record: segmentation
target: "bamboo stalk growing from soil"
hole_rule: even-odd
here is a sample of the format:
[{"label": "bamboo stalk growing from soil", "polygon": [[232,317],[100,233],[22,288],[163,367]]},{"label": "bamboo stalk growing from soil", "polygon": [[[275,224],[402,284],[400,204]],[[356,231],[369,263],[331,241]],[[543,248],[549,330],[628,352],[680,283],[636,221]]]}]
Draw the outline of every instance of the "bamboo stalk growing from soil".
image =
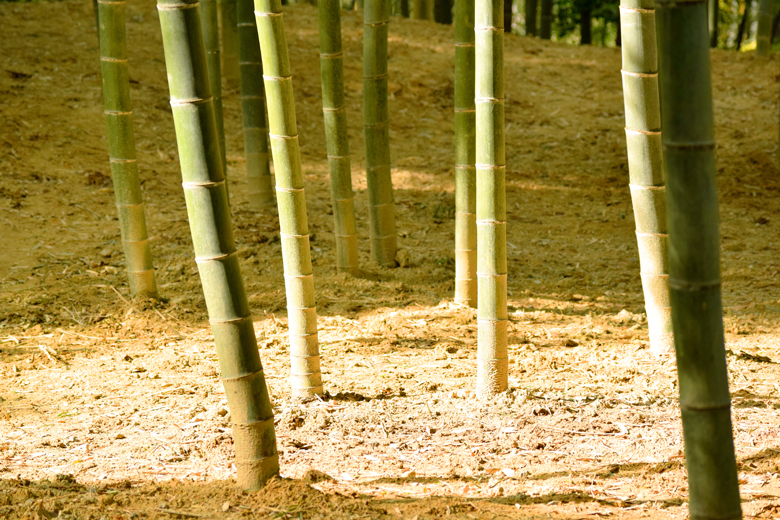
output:
[{"label": "bamboo stalk growing from soil", "polygon": [[706,0],[657,0],[658,43],[662,108],[664,161],[666,170],[669,235],[669,282],[678,373],[680,403],[689,486],[689,512],[692,519],[738,519],[742,517],[732,432],[720,289],[719,241],[714,130]]},{"label": "bamboo stalk growing from soil", "polygon": [[244,143],[247,173],[248,197],[250,205],[257,209],[274,205],[273,177],[270,170],[269,161],[268,136],[265,107],[266,96],[263,81],[263,68],[254,11],[253,0],[237,0],[239,50],[240,84]]},{"label": "bamboo stalk growing from soil", "polygon": [[[434,20],[434,0],[409,0],[412,5],[411,16],[409,18],[421,20]],[[389,2],[389,0],[382,0],[385,2]]]},{"label": "bamboo stalk growing from soil", "polygon": [[131,294],[158,297],[155,275],[149,243],[135,148],[127,55],[125,13],[127,4],[122,0],[98,1],[98,18],[101,71],[103,90],[104,111],[107,123],[109,158],[122,241]]},{"label": "bamboo stalk growing from soil", "polygon": [[671,311],[669,301],[667,249],[668,237],[666,220],[665,185],[661,139],[661,117],[659,104],[655,20],[655,0],[622,0],[620,7],[620,19],[622,35],[623,83],[629,175],[641,269],[641,275],[647,315],[651,350],[655,354],[670,353],[673,346]]},{"label": "bamboo stalk growing from soil", "polygon": [[237,0],[218,0],[221,29],[222,43],[222,68],[223,76],[226,80],[228,85],[233,88],[239,84],[239,58],[237,26]]},{"label": "bamboo stalk growing from soil", "polygon": [[474,0],[455,0],[455,90],[454,94],[455,172],[456,211],[455,216],[455,302],[477,308],[477,242],[476,219],[476,174],[475,159],[476,147],[475,68],[474,17],[475,9]]},{"label": "bamboo stalk growing from soil", "polygon": [[537,12],[538,0],[525,0],[525,36],[537,36]]},{"label": "bamboo stalk growing from soil", "polygon": [[539,33],[540,38],[549,40],[551,39],[552,29],[553,7],[554,3],[553,0],[541,0],[541,11]]},{"label": "bamboo stalk growing from soil", "polygon": [[222,99],[222,75],[220,59],[220,45],[217,0],[200,0],[200,10],[209,76],[221,154],[223,169],[226,173],[226,149]]},{"label": "bamboo stalk growing from soil", "polygon": [[318,343],[317,322],[307,216],[297,130],[291,72],[280,0],[255,0],[255,11],[264,68],[264,78],[268,105],[271,146],[275,168],[277,198],[287,300],[291,363],[291,385],[293,395],[302,398],[322,394],[322,386]]},{"label": "bamboo stalk growing from soil", "polygon": [[233,235],[224,174],[219,156],[219,148],[197,0],[158,0],[158,6],[173,114],[177,138],[185,197],[196,259],[218,355],[222,379],[231,415],[235,448],[238,485],[247,490],[258,490],[265,481],[279,472],[272,409],[259,356]]},{"label": "bamboo stalk growing from soil", "polygon": [[325,128],[332,202],[335,225],[336,247],[336,266],[338,272],[358,273],[358,237],[354,209],[354,195],[352,185],[350,153],[347,126],[347,120],[344,84],[340,9],[340,0],[319,0],[319,32],[323,111]]},{"label": "bamboo stalk growing from soil", "polygon": [[503,44],[504,32],[502,0],[476,0],[475,33],[476,79],[476,209],[478,265],[478,352],[477,393],[483,396],[504,391],[508,388],[507,306],[506,217],[504,107],[505,96],[503,62]]},{"label": "bamboo stalk growing from soil", "polygon": [[364,7],[364,61],[363,65],[364,87],[364,121],[368,200],[369,204],[370,238],[372,258],[380,265],[393,268],[396,264],[395,258],[397,247],[390,159],[389,136],[388,92],[387,82],[388,78],[387,53],[388,45],[389,0],[366,0]]},{"label": "bamboo stalk growing from soil", "polygon": [[756,55],[766,57],[770,55],[771,45],[770,41],[772,29],[772,0],[759,0],[758,11],[758,24],[756,36]]}]

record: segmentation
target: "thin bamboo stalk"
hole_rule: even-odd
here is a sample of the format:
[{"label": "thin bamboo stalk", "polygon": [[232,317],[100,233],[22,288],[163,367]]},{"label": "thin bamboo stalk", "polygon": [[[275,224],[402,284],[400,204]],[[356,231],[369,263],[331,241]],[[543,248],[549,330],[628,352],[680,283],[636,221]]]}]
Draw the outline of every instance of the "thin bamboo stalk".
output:
[{"label": "thin bamboo stalk", "polygon": [[250,205],[257,209],[274,205],[273,177],[270,170],[268,140],[268,130],[266,120],[266,98],[263,80],[263,68],[254,11],[253,0],[237,0],[240,80],[244,145],[247,171],[248,197]]},{"label": "thin bamboo stalk", "polygon": [[455,0],[455,76],[454,109],[455,155],[455,302],[477,308],[477,242],[476,219],[476,139],[474,18],[475,8],[474,0]]},{"label": "thin bamboo stalk", "polygon": [[364,117],[365,149],[369,206],[370,236],[372,258],[380,265],[390,267],[396,266],[395,258],[397,247],[389,141],[388,82],[387,52],[388,47],[389,5],[388,0],[366,0],[364,7],[364,60],[363,65],[364,87]]},{"label": "thin bamboo stalk", "polygon": [[[434,20],[434,0],[409,0],[411,3],[411,14],[410,18],[422,20]],[[389,0],[383,0],[383,2],[387,2]]]},{"label": "thin bamboo stalk", "polygon": [[537,36],[537,18],[538,0],[525,0],[525,36]]},{"label": "thin bamboo stalk", "polygon": [[200,9],[205,47],[207,55],[207,62],[217,128],[223,169],[226,173],[226,149],[222,97],[222,75],[220,57],[220,45],[217,0],[200,0]]},{"label": "thin bamboo stalk", "polygon": [[314,286],[310,253],[309,234],[292,83],[292,79],[280,0],[255,0],[255,11],[264,68],[264,79],[267,96],[271,146],[275,168],[277,198],[287,300],[291,363],[291,385],[293,395],[303,398],[321,394],[323,390],[321,377]]},{"label": "thin bamboo stalk", "polygon": [[661,119],[658,86],[657,60],[654,0],[622,0],[620,7],[623,67],[622,71],[630,187],[635,218],[642,280],[648,323],[651,351],[656,354],[672,352],[673,344],[671,309],[669,302],[667,250],[668,236],[666,220],[665,185],[661,139]]},{"label": "thin bamboo stalk", "polygon": [[759,0],[758,9],[758,24],[756,36],[756,55],[766,57],[770,55],[771,48],[772,16],[772,0]]},{"label": "thin bamboo stalk", "polygon": [[504,391],[508,388],[507,313],[506,205],[505,173],[506,169],[504,123],[504,107],[505,99],[503,53],[504,25],[502,0],[476,0],[475,30],[476,82],[475,88],[476,124],[476,209],[478,264],[478,314],[477,393],[484,396]]},{"label": "thin bamboo stalk", "polygon": [[554,0],[541,0],[541,11],[539,33],[540,38],[549,40],[551,38]]},{"label": "thin bamboo stalk", "polygon": [[133,127],[126,40],[126,3],[122,0],[98,1],[98,18],[101,72],[103,88],[103,100],[108,132],[109,157],[121,235],[131,294],[158,297],[157,287],[148,236],[137,161]]},{"label": "thin bamboo stalk", "polygon": [[742,518],[733,441],[722,316],[714,129],[706,0],[656,0],[657,9],[660,94],[662,100],[663,144],[667,186],[667,207],[669,230],[669,285],[678,373],[680,403],[689,487],[689,512],[692,519],[738,519]]},{"label": "thin bamboo stalk", "polygon": [[344,87],[342,40],[341,35],[340,0],[319,0],[319,25],[322,95],[333,213],[335,222],[336,252],[336,266],[338,272],[359,273],[357,231],[354,209],[354,195],[352,185],[350,150],[348,137],[345,93]]},{"label": "thin bamboo stalk", "polygon": [[218,2],[222,41],[221,53],[222,63],[222,70],[223,76],[230,87],[234,88],[239,85],[240,80],[238,39],[237,28],[237,0],[217,0]]},{"label": "thin bamboo stalk", "polygon": [[219,156],[219,146],[197,0],[157,0],[162,32],[171,102],[177,138],[185,197],[196,259],[217,351],[222,379],[231,415],[235,449],[238,485],[249,490],[259,489],[265,481],[279,472],[274,426],[273,413],[258,352],[253,326],[234,241],[224,174]]}]

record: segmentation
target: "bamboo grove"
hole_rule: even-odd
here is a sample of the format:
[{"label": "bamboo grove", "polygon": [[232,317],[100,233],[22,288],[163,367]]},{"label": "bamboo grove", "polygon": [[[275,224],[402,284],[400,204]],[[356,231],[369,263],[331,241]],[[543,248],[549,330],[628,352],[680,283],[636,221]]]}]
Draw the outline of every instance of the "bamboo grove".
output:
[{"label": "bamboo grove", "polygon": [[[255,490],[279,471],[272,410],[234,240],[226,178],[224,127],[220,101],[222,78],[240,83],[249,201],[256,210],[265,211],[275,203],[279,218],[289,328],[291,393],[302,400],[323,395],[313,268],[290,63],[281,0],[183,0],[157,0],[183,186],[195,254],[232,420],[239,486]],[[620,6],[623,87],[629,176],[651,348],[658,355],[674,349],[676,355],[692,518],[741,518],[734,452],[722,321],[713,120],[709,63],[710,27],[705,0],[622,0]],[[485,399],[508,388],[507,233],[504,50],[506,5],[500,0],[454,0],[454,170],[456,208],[454,234],[455,277],[454,301],[477,310],[478,329],[476,394]],[[131,292],[156,297],[157,293],[141,198],[132,127],[123,2],[98,0],[100,56],[112,173]],[[389,134],[388,67],[390,4],[387,0],[365,0],[363,7],[363,102],[370,251],[375,265],[394,268],[397,248]],[[337,271],[360,275],[358,235],[347,124],[339,0],[318,1],[322,103],[334,220]],[[770,16],[760,6],[758,55],[769,54],[769,39],[764,37]],[[542,0],[540,32],[550,36],[552,2]],[[270,173],[269,141],[275,177]],[[413,11],[427,4],[413,1]]]}]

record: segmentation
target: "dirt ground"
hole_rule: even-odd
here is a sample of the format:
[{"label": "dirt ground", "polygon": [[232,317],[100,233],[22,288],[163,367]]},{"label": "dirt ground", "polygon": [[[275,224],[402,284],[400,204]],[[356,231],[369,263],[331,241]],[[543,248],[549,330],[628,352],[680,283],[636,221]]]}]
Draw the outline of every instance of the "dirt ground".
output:
[{"label": "dirt ground", "polygon": [[[156,11],[152,0],[133,0],[128,7],[128,34],[138,153],[158,281],[166,302],[133,300],[126,285],[108,166],[92,3],[71,1],[0,4],[0,446],[0,517],[9,519],[244,518],[685,518],[687,495],[673,356],[657,359],[649,354],[626,166],[619,50],[575,47],[516,36],[506,38],[511,389],[488,404],[475,399],[476,312],[453,304],[452,28],[394,18],[390,38],[391,133],[400,246],[409,252],[410,266],[389,270],[373,265],[368,258],[362,128],[361,21],[356,13],[343,14],[346,84],[363,267],[374,275],[364,280],[336,274],[321,110],[315,8],[304,4],[285,11],[306,182],[327,399],[300,404],[289,397],[285,304],[278,222],[273,211],[258,214],[248,208],[237,92],[226,90],[225,107],[233,217],[262,359],[274,401],[282,476],[254,495],[234,488],[230,421],[195,265],[183,199]],[[714,51],[712,63],[717,127],[724,306],[736,447],[746,516],[780,517],[780,390],[779,173],[774,164],[777,147],[777,64],[734,52]]]}]

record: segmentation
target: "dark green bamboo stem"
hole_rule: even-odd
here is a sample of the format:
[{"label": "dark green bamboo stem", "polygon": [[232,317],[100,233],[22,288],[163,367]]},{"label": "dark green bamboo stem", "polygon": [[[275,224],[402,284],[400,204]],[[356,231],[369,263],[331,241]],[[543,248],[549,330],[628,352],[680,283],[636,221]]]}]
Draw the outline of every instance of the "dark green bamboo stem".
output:
[{"label": "dark green bamboo stem", "polygon": [[622,0],[620,7],[623,67],[622,71],[630,186],[634,211],[642,280],[648,323],[651,351],[657,354],[672,352],[673,344],[671,309],[669,302],[667,249],[668,239],[666,219],[665,185],[661,139],[661,117],[659,104],[654,0]]},{"label": "dark green bamboo stem", "polygon": [[197,0],[159,0],[158,4],[173,115],[176,130],[183,184],[195,254],[218,355],[222,380],[231,414],[238,482],[243,489],[258,490],[265,481],[279,472],[272,409],[259,356],[233,235],[224,174],[219,154],[219,146]]},{"label": "dark green bamboo stem", "polygon": [[255,11],[264,68],[264,79],[267,96],[271,146],[275,168],[277,198],[287,300],[291,363],[291,386],[293,395],[302,398],[321,394],[323,390],[321,377],[314,286],[310,253],[309,234],[290,65],[280,0],[255,0]]},{"label": "dark green bamboo stem", "polygon": [[347,127],[346,103],[344,85],[340,6],[340,0],[319,0],[319,30],[323,112],[325,127],[336,242],[336,266],[338,272],[358,273],[358,237],[354,209],[354,196],[352,185],[350,151]]},{"label": "dark green bamboo stem", "polygon": [[537,36],[537,10],[538,0],[525,0],[525,36]]},{"label": "dark green bamboo stem", "polygon": [[550,38],[551,40],[552,28],[553,10],[554,0],[541,0],[541,11],[539,33],[540,38],[549,40]]},{"label": "dark green bamboo stem", "polygon": [[239,85],[240,78],[239,63],[239,48],[237,29],[237,0],[218,0],[221,29],[222,43],[221,52],[223,76],[230,87],[234,88]]},{"label": "dark green bamboo stem", "polygon": [[504,391],[508,388],[507,306],[506,214],[504,108],[505,99],[503,61],[503,0],[476,0],[475,30],[476,82],[476,210],[478,265],[478,354],[477,393],[484,396]]},{"label": "dark green bamboo stem", "polygon": [[477,308],[477,242],[476,219],[476,174],[475,159],[476,147],[475,70],[474,16],[475,10],[474,0],[455,0],[455,81],[454,104],[455,160],[455,302]]},{"label": "dark green bamboo stem", "polygon": [[254,11],[253,0],[237,0],[240,78],[240,86],[242,109],[243,133],[247,172],[248,196],[250,205],[257,209],[274,205],[273,177],[270,170],[269,161],[268,136],[265,107],[266,96],[263,81],[263,68]]},{"label": "dark green bamboo stem", "polygon": [[364,51],[363,73],[364,81],[364,121],[367,180],[370,228],[371,253],[373,258],[379,265],[390,267],[396,266],[395,258],[397,246],[389,141],[388,80],[387,52],[388,45],[389,7],[388,0],[366,0],[364,7],[364,33],[363,37]]},{"label": "dark green bamboo stem", "polygon": [[222,100],[222,75],[220,59],[220,45],[217,0],[200,0],[200,9],[204,40],[207,57],[210,85],[212,94],[223,168],[226,173],[226,148]]},{"label": "dark green bamboo stem", "polygon": [[710,46],[713,48],[717,48],[718,44],[719,20],[719,0],[708,0],[708,26],[710,42]]},{"label": "dark green bamboo stem", "polygon": [[[410,18],[422,20],[434,20],[434,0],[409,0],[412,6]],[[386,3],[390,0],[382,0],[382,3]]]},{"label": "dark green bamboo stem", "polygon": [[118,216],[131,294],[157,297],[157,287],[148,237],[136,155],[132,116],[127,55],[125,15],[126,5],[123,0],[98,1],[100,55],[104,108],[108,131],[109,157]]},{"label": "dark green bamboo stem", "polygon": [[666,173],[669,234],[669,282],[678,373],[680,402],[689,486],[689,513],[691,519],[741,519],[741,509],[733,441],[721,305],[718,219],[714,130],[706,0],[656,0],[657,10],[660,92],[662,108],[664,161]]},{"label": "dark green bamboo stem", "polygon": [[772,0],[759,0],[758,9],[758,24],[756,36],[756,52],[758,56],[766,57],[770,55],[771,45],[770,41],[772,29]]}]

